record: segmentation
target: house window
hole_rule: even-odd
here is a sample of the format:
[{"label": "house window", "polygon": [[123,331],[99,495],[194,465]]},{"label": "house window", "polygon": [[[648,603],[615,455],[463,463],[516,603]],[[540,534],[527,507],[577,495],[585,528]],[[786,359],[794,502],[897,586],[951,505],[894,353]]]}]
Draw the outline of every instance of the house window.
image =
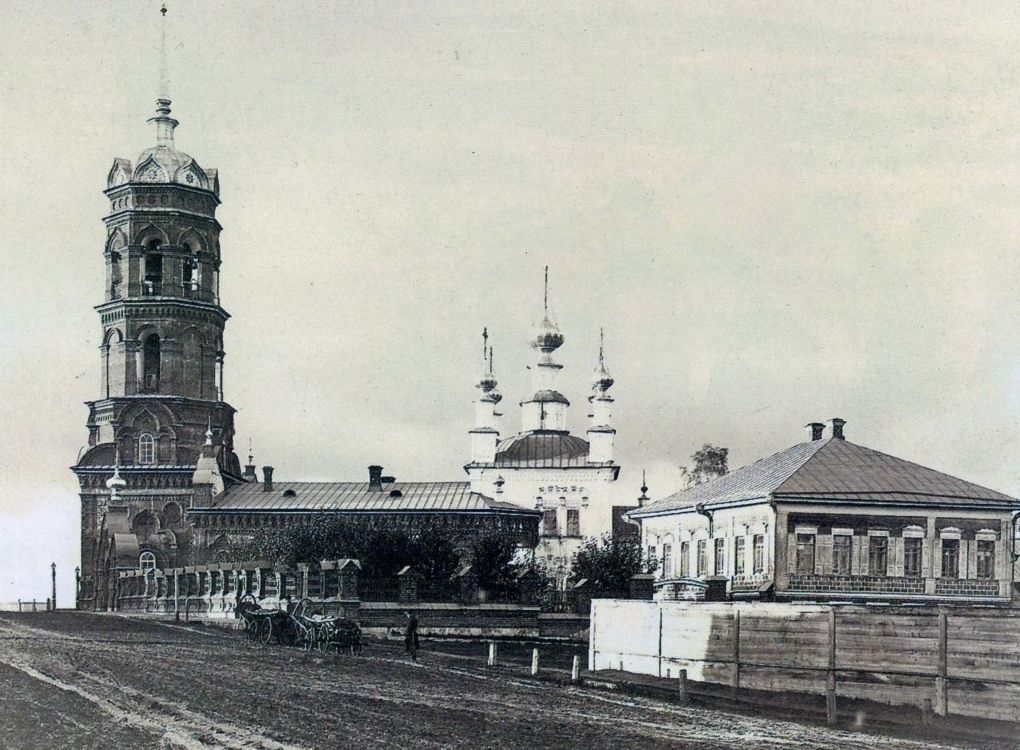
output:
[{"label": "house window", "polygon": [[815,534],[798,533],[796,536],[796,572],[799,574],[813,574],[815,566]]},{"label": "house window", "polygon": [[923,540],[918,537],[904,537],[903,541],[904,545],[904,577],[921,577],[922,557],[922,546]]},{"label": "house window", "polygon": [[655,545],[649,545],[647,551],[647,561],[650,563],[657,562],[656,549]]},{"label": "house window", "polygon": [[689,577],[689,556],[690,558],[689,542],[681,542],[680,545],[679,572],[679,577]]},{"label": "house window", "polygon": [[849,534],[833,535],[833,557],[832,566],[833,574],[838,575],[850,575],[852,562],[852,543],[853,537]]},{"label": "house window", "polygon": [[743,576],[745,572],[745,553],[746,541],[744,536],[735,537],[734,546],[734,576],[737,577]]},{"label": "house window", "polygon": [[944,539],[942,541],[942,578],[959,578],[959,553],[960,543],[959,539]]},{"label": "house window", "polygon": [[558,532],[557,513],[556,509],[551,509],[547,510],[544,510],[542,515],[543,521],[543,535],[550,536],[556,536]]},{"label": "house window", "polygon": [[139,438],[138,442],[139,448],[138,452],[139,456],[139,463],[148,465],[155,463],[155,438],[149,433],[143,433]]},{"label": "house window", "polygon": [[725,575],[725,539],[715,539],[714,569],[715,575]]},{"label": "house window", "polygon": [[886,576],[888,564],[888,536],[869,536],[869,574],[873,576]]},{"label": "house window", "polygon": [[580,536],[579,523],[579,509],[567,509],[567,516],[566,520],[567,524],[567,536]]},{"label": "house window", "polygon": [[156,569],[156,558],[154,553],[150,551],[146,551],[141,554],[139,558],[139,569],[144,572],[148,572]]},{"label": "house window", "polygon": [[702,576],[706,575],[707,567],[707,540],[699,540],[697,543],[697,575]]},{"label": "house window", "polygon": [[994,564],[995,554],[994,552],[995,542],[990,540],[977,540],[976,563],[976,577],[979,579],[994,580]]},{"label": "house window", "polygon": [[663,553],[662,563],[663,569],[663,577],[668,578],[673,578],[673,568],[672,545],[668,544],[664,544],[662,549]]},{"label": "house window", "polygon": [[753,573],[757,574],[764,573],[765,567],[764,535],[753,535]]}]

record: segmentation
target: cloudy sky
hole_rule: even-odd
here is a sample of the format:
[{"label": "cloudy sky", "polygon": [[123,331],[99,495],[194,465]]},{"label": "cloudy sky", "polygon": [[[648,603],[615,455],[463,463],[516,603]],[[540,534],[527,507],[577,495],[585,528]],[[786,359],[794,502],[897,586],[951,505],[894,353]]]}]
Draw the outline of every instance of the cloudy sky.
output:
[{"label": "cloudy sky", "polygon": [[[703,441],[729,446],[734,467],[800,442],[805,422],[844,416],[852,440],[1020,495],[1020,301],[1018,281],[1020,74],[1016,49],[1020,9],[1005,3],[330,3],[245,1],[233,3],[170,2],[171,92],[179,147],[221,173],[224,307],[228,310],[226,396],[237,412],[238,447],[253,443],[258,465],[274,464],[281,479],[361,479],[373,461],[403,479],[463,479],[482,325],[492,332],[509,433],[520,427],[519,401],[527,392],[528,335],[541,307],[542,266],[551,266],[551,304],[565,336],[563,390],[573,402],[570,427],[581,432],[600,325],[605,327],[608,365],[614,374],[622,493],[635,495],[645,466],[654,497],[674,489],[676,470]],[[158,71],[158,1],[0,3],[0,220],[4,230],[0,308],[0,389],[6,405],[0,467],[0,601],[45,596],[49,561],[60,565],[60,598],[69,603],[78,554],[79,508],[71,466],[86,438],[84,401],[98,397],[100,326],[92,306],[102,301],[105,176],[114,157],[132,158],[155,141],[149,125]]]}]

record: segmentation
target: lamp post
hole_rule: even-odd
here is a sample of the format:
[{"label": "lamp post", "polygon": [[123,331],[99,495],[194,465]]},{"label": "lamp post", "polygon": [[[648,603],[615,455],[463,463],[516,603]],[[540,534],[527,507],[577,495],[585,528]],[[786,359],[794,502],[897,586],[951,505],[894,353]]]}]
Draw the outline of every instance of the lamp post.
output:
[{"label": "lamp post", "polygon": [[55,562],[51,562],[51,579],[52,601],[52,609],[55,611],[57,607],[56,590],[56,586],[55,582],[56,578],[56,566]]},{"label": "lamp post", "polygon": [[76,608],[80,608],[81,587],[80,580],[80,567],[76,565],[75,570],[75,604]]}]

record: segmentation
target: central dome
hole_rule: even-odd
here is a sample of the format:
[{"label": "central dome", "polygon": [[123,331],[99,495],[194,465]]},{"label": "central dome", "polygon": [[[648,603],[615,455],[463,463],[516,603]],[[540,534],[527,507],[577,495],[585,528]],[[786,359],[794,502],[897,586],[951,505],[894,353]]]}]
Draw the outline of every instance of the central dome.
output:
[{"label": "central dome", "polygon": [[588,465],[589,443],[583,439],[566,433],[554,432],[532,432],[518,435],[500,442],[496,450],[495,462],[496,466],[519,467],[569,467],[584,466]]}]

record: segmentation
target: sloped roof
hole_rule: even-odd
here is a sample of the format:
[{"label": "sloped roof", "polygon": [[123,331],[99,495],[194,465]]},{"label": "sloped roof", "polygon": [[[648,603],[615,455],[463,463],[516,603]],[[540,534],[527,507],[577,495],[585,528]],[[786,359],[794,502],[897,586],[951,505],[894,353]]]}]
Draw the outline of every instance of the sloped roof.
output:
[{"label": "sloped roof", "polygon": [[679,492],[628,514],[634,518],[690,508],[701,502],[708,506],[773,497],[781,499],[824,500],[863,503],[919,504],[950,507],[959,505],[1020,506],[1020,501],[1001,493],[899,458],[836,437],[798,444],[782,452],[740,468],[722,477]]},{"label": "sloped roof", "polygon": [[190,512],[282,512],[331,511],[385,513],[424,512],[497,512],[510,511],[527,514],[538,513],[509,503],[496,501],[479,493],[470,491],[470,482],[397,482],[385,484],[382,490],[370,488],[368,482],[275,482],[272,491],[265,491],[263,483],[248,483],[230,487],[216,499],[214,507],[194,510]]}]

